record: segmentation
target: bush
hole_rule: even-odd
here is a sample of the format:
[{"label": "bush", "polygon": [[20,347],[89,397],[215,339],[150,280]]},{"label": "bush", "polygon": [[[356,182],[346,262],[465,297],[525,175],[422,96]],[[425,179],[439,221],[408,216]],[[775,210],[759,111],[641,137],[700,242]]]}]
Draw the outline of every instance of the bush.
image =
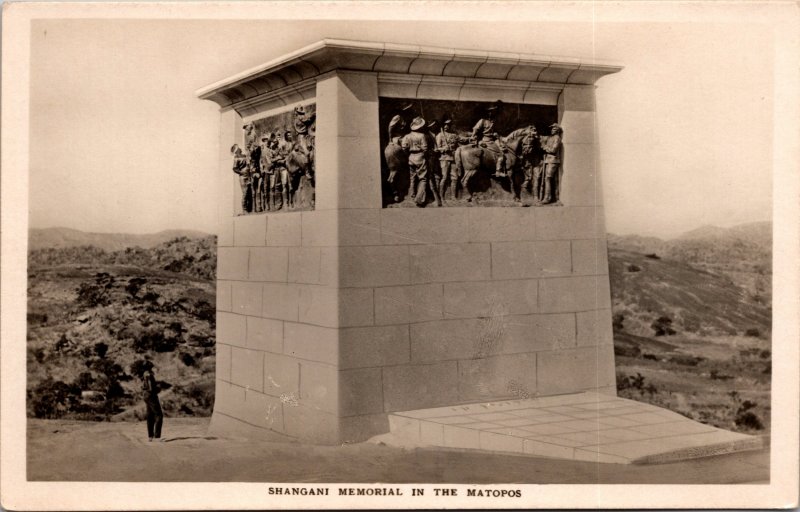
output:
[{"label": "bush", "polygon": [[718,370],[711,370],[709,375],[712,380],[721,380],[723,381],[728,380],[732,380],[734,377],[730,375],[719,373]]},{"label": "bush", "polygon": [[125,289],[131,296],[135,298],[142,286],[148,282],[145,278],[138,277],[134,277],[136,278],[129,279],[128,283]]},{"label": "bush", "polygon": [[95,380],[91,372],[82,372],[75,381],[75,385],[82,390],[91,390]]},{"label": "bush", "polygon": [[617,376],[617,388],[619,391],[628,390],[638,391],[642,396],[646,393],[653,395],[658,392],[657,388],[651,383],[645,385],[645,377],[637,372],[635,376]]},{"label": "bush", "polygon": [[115,281],[113,277],[107,273],[102,272],[95,275],[94,282],[86,282],[82,283],[77,290],[78,298],[78,303],[86,307],[91,308],[99,306],[105,306],[111,304],[110,295],[110,291],[113,286]]},{"label": "bush", "polygon": [[27,313],[27,322],[29,325],[38,324],[46,324],[48,320],[48,315],[41,313]]},{"label": "bush", "polygon": [[672,327],[672,319],[666,316],[661,316],[651,324],[651,328],[655,331],[655,336],[673,335],[677,333]]},{"label": "bush", "polygon": [[765,427],[759,417],[752,411],[758,404],[749,400],[742,401],[737,391],[731,391],[729,395],[733,401],[736,408],[734,422],[736,426],[743,428],[754,430],[761,430]]},{"label": "bush", "polygon": [[759,329],[755,328],[750,328],[745,331],[745,336],[752,337],[756,337],[756,338],[760,337],[760,333]]},{"label": "bush", "polygon": [[614,331],[624,331],[624,315],[621,313],[615,313],[612,317],[612,327]]},{"label": "bush", "polygon": [[626,346],[624,345],[614,345],[614,352],[615,356],[628,357],[635,358],[641,356],[641,350],[639,347],[631,345]]},{"label": "bush", "polygon": [[108,344],[101,342],[99,342],[94,345],[94,350],[97,355],[100,359],[105,358],[105,357],[109,348]]},{"label": "bush", "polygon": [[685,366],[696,366],[700,363],[706,360],[704,357],[688,355],[689,354],[677,354],[670,357],[669,361],[673,363]]},{"label": "bush", "polygon": [[130,373],[138,378],[142,378],[144,372],[153,369],[153,364],[149,361],[144,359],[140,359],[133,362],[130,367]]},{"label": "bush", "polygon": [[627,267],[627,271],[631,273],[641,272],[642,268],[634,264],[629,264]]},{"label": "bush", "polygon": [[72,343],[66,336],[63,332],[54,345],[54,351],[61,352],[69,348]]},{"label": "bush", "polygon": [[37,386],[31,393],[32,397],[31,401],[34,415],[38,418],[54,419],[59,418],[66,413],[75,409],[79,406],[81,391],[79,387],[75,385],[70,385],[62,381],[54,381],[50,376]]},{"label": "bush", "polygon": [[755,430],[762,430],[764,426],[759,417],[752,412],[748,412],[736,416],[735,420],[735,424],[740,427]]}]

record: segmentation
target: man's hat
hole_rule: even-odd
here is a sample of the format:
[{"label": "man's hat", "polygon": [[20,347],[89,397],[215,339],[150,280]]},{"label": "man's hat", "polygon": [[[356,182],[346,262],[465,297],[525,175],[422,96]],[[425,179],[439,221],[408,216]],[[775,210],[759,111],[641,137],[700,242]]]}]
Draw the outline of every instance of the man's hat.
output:
[{"label": "man's hat", "polygon": [[406,103],[408,104],[404,104],[401,108],[402,111],[407,111],[412,109],[413,107],[413,103]]},{"label": "man's hat", "polygon": [[437,121],[435,120],[431,120],[427,125],[428,128],[431,129],[435,128],[437,124]]},{"label": "man's hat", "polygon": [[289,130],[285,130],[284,132],[284,136],[285,135],[293,133]]},{"label": "man's hat", "polygon": [[295,108],[294,112],[299,115],[304,115],[305,113],[304,107],[302,106],[300,106]]},{"label": "man's hat", "polygon": [[410,129],[415,131],[420,129],[425,126],[426,122],[423,118],[418,116],[414,118],[412,122],[411,121]]},{"label": "man's hat", "polygon": [[270,136],[266,134],[265,134],[261,137],[261,141],[266,141],[270,140]]},{"label": "man's hat", "polygon": [[554,123],[550,125],[550,128],[555,128],[561,133],[563,133],[563,129],[561,128],[559,124],[555,123]]},{"label": "man's hat", "polygon": [[452,124],[452,121],[450,117],[445,117],[445,118],[442,123],[444,125]]},{"label": "man's hat", "polygon": [[233,144],[230,149],[230,152],[233,153],[239,148],[238,144]]}]

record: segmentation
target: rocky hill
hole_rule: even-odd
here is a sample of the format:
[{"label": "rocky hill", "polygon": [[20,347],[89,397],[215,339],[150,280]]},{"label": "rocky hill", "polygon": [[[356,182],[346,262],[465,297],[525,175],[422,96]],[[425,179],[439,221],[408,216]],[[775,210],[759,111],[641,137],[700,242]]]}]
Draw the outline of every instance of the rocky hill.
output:
[{"label": "rocky hill", "polygon": [[[141,383],[137,378],[146,357],[155,364],[157,379],[162,382],[161,402],[168,416],[209,415],[213,404],[215,357],[215,289],[216,237],[206,235],[198,238],[179,236],[147,248],[128,246],[112,252],[93,246],[43,247],[29,251],[28,282],[28,412],[30,416],[49,418],[100,419],[142,418],[143,410],[138,395]],[[112,242],[99,244],[105,247],[114,246],[128,235],[113,236]],[[130,243],[143,240],[132,236]]]},{"label": "rocky hill", "polygon": [[754,302],[767,306],[771,306],[772,236],[772,222],[755,222],[727,228],[706,226],[690,231],[670,240],[634,235],[621,236],[609,234],[608,238],[609,250],[654,255],[666,260],[688,264],[697,269],[702,269],[719,276],[727,277],[738,287],[744,290]]},{"label": "rocky hill", "polygon": [[614,313],[624,318],[626,329],[629,333],[645,336],[654,335],[652,323],[662,316],[669,317],[675,330],[703,335],[743,335],[749,330],[754,329],[762,333],[768,333],[771,329],[771,311],[769,305],[758,299],[724,273],[710,271],[683,261],[658,257],[653,253],[644,254],[637,252],[609,248],[609,267]]}]

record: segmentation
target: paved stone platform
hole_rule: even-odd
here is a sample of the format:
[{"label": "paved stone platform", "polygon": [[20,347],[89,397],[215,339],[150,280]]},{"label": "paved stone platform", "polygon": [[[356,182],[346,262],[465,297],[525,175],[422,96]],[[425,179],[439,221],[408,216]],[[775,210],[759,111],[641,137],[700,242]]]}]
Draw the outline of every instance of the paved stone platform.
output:
[{"label": "paved stone platform", "polygon": [[590,392],[574,394],[444,407],[391,413],[389,417],[391,433],[374,439],[393,444],[469,449],[519,454],[571,460],[625,464],[655,464],[758,449],[763,446],[763,438],[735,433],[699,423],[665,409],[627,399]]}]

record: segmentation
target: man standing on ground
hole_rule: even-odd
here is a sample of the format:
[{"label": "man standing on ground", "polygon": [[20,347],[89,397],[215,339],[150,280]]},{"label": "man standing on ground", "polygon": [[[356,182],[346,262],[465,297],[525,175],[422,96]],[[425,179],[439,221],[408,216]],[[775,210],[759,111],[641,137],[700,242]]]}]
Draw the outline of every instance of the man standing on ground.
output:
[{"label": "man standing on ground", "polygon": [[152,363],[148,362],[147,367],[142,376],[143,386],[142,384],[143,395],[146,407],[146,417],[149,442],[152,442],[154,438],[160,440],[163,420],[163,414],[158,396],[158,384],[154,376]]}]

